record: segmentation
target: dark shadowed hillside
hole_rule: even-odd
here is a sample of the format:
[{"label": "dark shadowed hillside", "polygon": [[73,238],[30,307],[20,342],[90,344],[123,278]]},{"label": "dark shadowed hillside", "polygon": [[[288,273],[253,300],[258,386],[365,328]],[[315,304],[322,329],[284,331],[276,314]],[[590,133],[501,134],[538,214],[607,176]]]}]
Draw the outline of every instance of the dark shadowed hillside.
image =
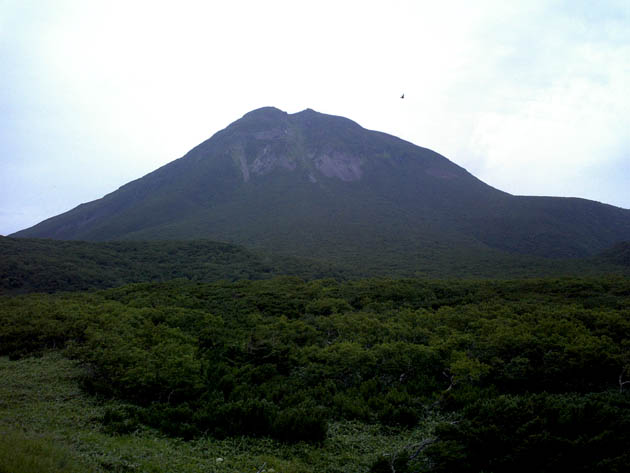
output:
[{"label": "dark shadowed hillside", "polygon": [[630,268],[630,242],[626,241],[627,242],[621,242],[617,244],[613,247],[601,253],[600,258],[606,262]]},{"label": "dark shadowed hillside", "polygon": [[259,251],[251,251],[237,245],[201,240],[177,241],[134,241],[92,242],[0,237],[0,294],[9,294],[87,290],[120,286],[128,283],[166,281],[179,278],[207,282],[220,280],[265,279],[279,275],[292,275],[308,280],[319,278],[352,279],[369,276],[417,276],[437,278],[503,278],[581,275],[630,274],[630,264],[609,256],[617,255],[616,248],[594,258],[554,260],[501,253],[483,254],[446,249],[422,260],[413,260],[414,268],[404,262],[404,255],[399,255],[387,266],[377,267],[363,264],[359,261],[352,265],[342,266],[319,260],[267,254]]},{"label": "dark shadowed hillside", "polygon": [[205,282],[221,280],[264,279],[280,274],[297,276],[307,279],[326,277],[344,278],[344,273],[331,265],[307,259],[298,259],[290,257],[274,257],[249,251],[237,245],[202,240],[188,241],[134,241],[100,242],[64,241],[33,239],[19,239],[0,237],[0,295],[34,292],[74,291],[113,287],[135,282],[165,281],[179,278]]},{"label": "dark shadowed hillside", "polygon": [[249,113],[175,161],[100,198],[13,235],[23,237],[102,241],[107,240],[207,239],[231,242],[287,255],[316,258],[350,266],[359,264],[378,271],[411,270],[432,260],[436,265],[456,265],[462,254],[485,260],[509,253],[557,258],[590,256],[630,237],[630,211],[583,199],[513,196],[491,187],[437,153],[383,133],[366,130],[351,120],[307,110],[291,115],[274,108],[263,108]]}]

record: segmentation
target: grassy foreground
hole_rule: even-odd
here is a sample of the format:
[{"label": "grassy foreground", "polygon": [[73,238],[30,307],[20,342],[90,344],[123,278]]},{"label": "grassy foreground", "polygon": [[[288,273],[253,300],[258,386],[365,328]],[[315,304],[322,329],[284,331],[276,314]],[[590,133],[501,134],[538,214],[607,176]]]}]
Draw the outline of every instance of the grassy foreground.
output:
[{"label": "grassy foreground", "polygon": [[57,352],[50,352],[41,357],[10,361],[7,356],[0,358],[0,473],[147,472],[155,473],[168,472],[263,472],[366,472],[379,455],[387,455],[420,442],[430,434],[436,422],[429,421],[414,429],[393,434],[381,427],[354,422],[331,422],[327,440],[319,447],[303,443],[288,445],[265,438],[234,437],[223,440],[204,438],[188,441],[165,437],[148,428],[128,435],[108,435],[100,421],[111,401],[98,400],[85,394],[79,387],[80,367]]}]

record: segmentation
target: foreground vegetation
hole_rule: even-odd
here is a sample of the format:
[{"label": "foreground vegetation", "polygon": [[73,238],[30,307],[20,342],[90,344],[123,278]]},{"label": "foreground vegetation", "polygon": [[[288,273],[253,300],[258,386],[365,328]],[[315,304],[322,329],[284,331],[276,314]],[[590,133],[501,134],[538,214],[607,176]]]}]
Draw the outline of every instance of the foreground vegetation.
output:
[{"label": "foreground vegetation", "polygon": [[264,465],[266,471],[303,473],[318,471],[336,472],[367,471],[378,452],[385,452],[419,442],[435,424],[430,423],[402,432],[384,431],[377,426],[353,422],[339,422],[330,424],[327,441],[315,448],[305,443],[287,444],[270,439],[238,436],[219,440],[206,436],[187,441],[162,435],[153,429],[143,428],[127,434],[112,434],[102,423],[106,411],[122,406],[117,401],[105,401],[87,395],[79,386],[83,370],[75,363],[54,353],[48,353],[41,357],[9,361],[7,357],[0,358],[0,400],[0,471],[4,473],[145,472],[183,472],[187,473],[230,472],[256,472]]},{"label": "foreground vegetation", "polygon": [[[624,472],[630,458],[630,280],[619,278],[494,281],[437,281],[377,279],[343,282],[286,277],[260,281],[136,284],[94,293],[37,294],[0,298],[0,347],[2,378],[8,380],[0,389],[0,465],[10,451],[51,465],[30,471],[258,471],[338,471],[511,472],[572,470],[578,472]],[[1,471],[29,471],[26,467],[10,466]]]}]

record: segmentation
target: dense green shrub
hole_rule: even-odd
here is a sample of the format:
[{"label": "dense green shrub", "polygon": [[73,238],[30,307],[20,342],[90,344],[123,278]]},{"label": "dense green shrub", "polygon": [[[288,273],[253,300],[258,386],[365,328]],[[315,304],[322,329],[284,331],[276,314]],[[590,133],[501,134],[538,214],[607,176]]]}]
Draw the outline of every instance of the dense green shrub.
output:
[{"label": "dense green shrub", "polygon": [[[16,357],[59,348],[83,364],[83,386],[96,395],[125,402],[124,407],[107,410],[102,420],[107,431],[126,435],[148,425],[168,435],[185,438],[207,435],[219,438],[244,435],[275,438],[283,442],[323,442],[329,425],[340,420],[360,420],[400,433],[417,426],[436,410],[460,421],[438,428],[438,439],[427,451],[431,462],[418,463],[439,471],[495,471],[507,471],[510,457],[537,469],[528,456],[545,458],[546,465],[571,464],[569,458],[588,451],[594,445],[603,452],[599,463],[588,463],[596,472],[625,461],[619,439],[628,440],[625,434],[630,372],[630,282],[624,278],[499,281],[362,280],[342,283],[331,280],[305,282],[289,277],[268,280],[199,284],[179,281],[163,284],[135,284],[101,292],[0,297],[0,354]],[[479,438],[496,445],[497,457],[480,456]]]},{"label": "dense green shrub", "polygon": [[571,394],[541,394],[503,395],[490,399],[479,400],[464,408],[460,422],[440,425],[435,433],[440,440],[427,448],[427,454],[433,464],[432,471],[456,473],[490,471],[495,473],[508,472],[554,472],[558,471],[593,472],[611,472],[624,471],[627,467],[630,456],[630,397],[619,393]]},{"label": "dense green shrub", "polygon": [[380,455],[370,467],[369,473],[407,473],[411,471],[409,464],[409,455],[406,451],[402,451],[389,456]]},{"label": "dense green shrub", "polygon": [[274,420],[272,427],[273,436],[285,442],[296,442],[303,441],[320,443],[325,439],[328,428],[327,416],[323,408],[293,407],[279,412]]}]

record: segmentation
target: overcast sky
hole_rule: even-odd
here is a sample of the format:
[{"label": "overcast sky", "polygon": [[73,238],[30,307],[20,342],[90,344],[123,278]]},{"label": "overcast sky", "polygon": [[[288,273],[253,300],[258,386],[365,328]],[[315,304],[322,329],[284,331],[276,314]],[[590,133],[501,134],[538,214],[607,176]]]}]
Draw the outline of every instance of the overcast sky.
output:
[{"label": "overcast sky", "polygon": [[518,195],[580,196],[630,209],[630,0],[516,1],[271,1],[0,0],[0,235],[10,233],[100,197],[178,157],[252,109],[271,105],[291,113],[307,108],[352,119],[367,128],[386,132],[439,152],[494,187]]}]

